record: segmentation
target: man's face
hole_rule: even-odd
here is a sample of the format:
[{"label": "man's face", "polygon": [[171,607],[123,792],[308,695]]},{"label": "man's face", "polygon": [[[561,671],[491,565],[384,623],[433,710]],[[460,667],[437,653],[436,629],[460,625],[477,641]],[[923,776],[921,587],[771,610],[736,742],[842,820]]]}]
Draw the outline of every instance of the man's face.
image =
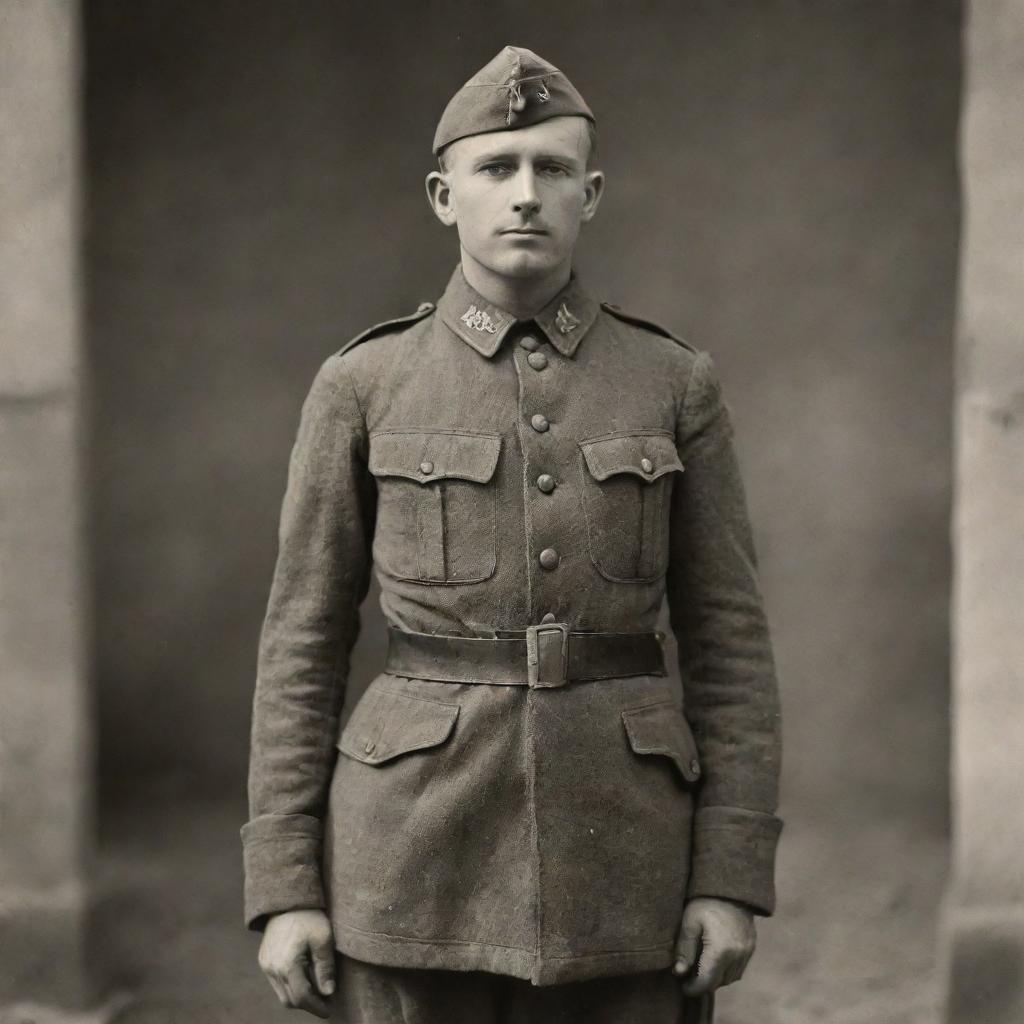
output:
[{"label": "man's face", "polygon": [[556,117],[523,129],[488,133],[456,140],[445,153],[446,169],[432,198],[435,210],[445,224],[456,223],[463,252],[491,272],[509,278],[541,278],[570,262],[581,224],[594,216],[603,180],[599,172],[587,170],[590,142],[584,118],[575,116]]}]

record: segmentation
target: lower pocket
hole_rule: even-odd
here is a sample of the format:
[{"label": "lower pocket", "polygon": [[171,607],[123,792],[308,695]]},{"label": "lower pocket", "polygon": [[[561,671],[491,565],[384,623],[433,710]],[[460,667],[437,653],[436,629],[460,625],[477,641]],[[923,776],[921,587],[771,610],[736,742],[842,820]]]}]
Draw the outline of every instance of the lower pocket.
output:
[{"label": "lower pocket", "polygon": [[374,687],[367,691],[356,706],[337,743],[338,749],[347,756],[368,765],[380,765],[410,753],[438,746],[446,742],[454,731],[460,708],[458,704],[442,702],[427,698],[416,697],[381,688]]},{"label": "lower pocket", "polygon": [[630,746],[636,754],[666,758],[674,765],[683,783],[687,785],[695,785],[701,779],[701,770],[696,742],[688,723],[680,707],[672,699],[625,710],[620,712]]}]

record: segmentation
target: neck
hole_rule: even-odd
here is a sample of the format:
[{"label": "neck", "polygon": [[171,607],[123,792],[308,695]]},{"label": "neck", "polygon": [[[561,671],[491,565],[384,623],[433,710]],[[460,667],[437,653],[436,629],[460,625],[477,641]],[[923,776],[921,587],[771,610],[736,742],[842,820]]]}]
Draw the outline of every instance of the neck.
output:
[{"label": "neck", "polygon": [[553,297],[566,286],[571,276],[571,264],[567,262],[541,277],[535,278],[511,278],[498,274],[484,266],[463,250],[461,263],[464,276],[471,287],[492,304],[508,312],[517,319],[530,319],[548,304]]}]

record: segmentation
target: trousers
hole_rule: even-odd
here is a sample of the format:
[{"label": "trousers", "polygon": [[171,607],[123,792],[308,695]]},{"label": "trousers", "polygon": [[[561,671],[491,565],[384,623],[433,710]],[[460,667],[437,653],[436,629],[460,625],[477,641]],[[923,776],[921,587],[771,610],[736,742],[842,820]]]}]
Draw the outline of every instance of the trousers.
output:
[{"label": "trousers", "polygon": [[336,1024],[711,1024],[714,997],[695,1000],[683,996],[678,980],[668,970],[610,977],[538,987],[525,980],[483,971],[459,971],[390,967],[366,963],[337,953],[337,986],[331,1019]]}]

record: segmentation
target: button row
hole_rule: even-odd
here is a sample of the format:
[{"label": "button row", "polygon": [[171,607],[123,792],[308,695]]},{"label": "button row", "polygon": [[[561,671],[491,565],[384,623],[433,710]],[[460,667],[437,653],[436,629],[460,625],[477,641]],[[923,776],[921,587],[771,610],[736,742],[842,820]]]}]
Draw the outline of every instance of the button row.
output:
[{"label": "button row", "polygon": [[[548,367],[548,359],[543,353],[539,352],[540,342],[534,337],[527,335],[520,339],[519,345],[528,352],[527,361],[534,370],[540,371]],[[538,559],[540,566],[546,570],[553,570],[560,564],[560,556],[554,548],[545,548],[539,554]],[[554,477],[549,474],[539,474],[535,484],[542,493],[551,493],[557,486]],[[544,415],[537,413],[530,418],[531,427],[538,433],[543,433],[549,430],[550,422]],[[554,622],[556,617],[551,613],[547,613],[542,620],[543,623]]]}]

